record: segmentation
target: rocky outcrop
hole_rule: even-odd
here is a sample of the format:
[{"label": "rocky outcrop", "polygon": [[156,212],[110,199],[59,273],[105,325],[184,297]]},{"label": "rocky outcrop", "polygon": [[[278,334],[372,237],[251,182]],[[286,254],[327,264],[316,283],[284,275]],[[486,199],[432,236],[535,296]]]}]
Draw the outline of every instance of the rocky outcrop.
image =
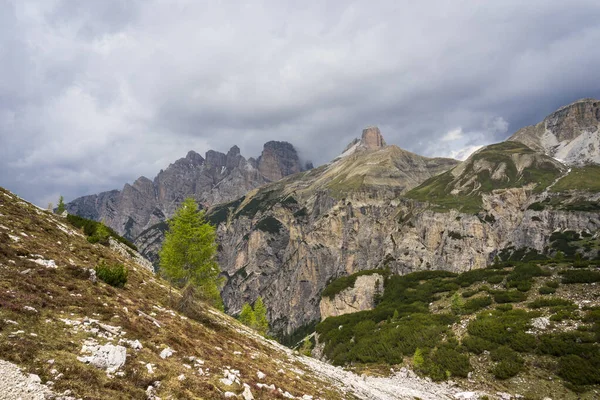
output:
[{"label": "rocky outcrop", "polygon": [[258,170],[268,181],[276,181],[281,179],[286,176],[301,172],[303,169],[297,153],[295,149],[290,143],[277,141],[270,141],[265,144],[262,154],[258,160]]},{"label": "rocky outcrop", "polygon": [[600,101],[595,99],[583,99],[561,108],[547,117],[537,125],[522,128],[507,140],[521,142],[533,149],[561,160],[568,165],[580,165],[588,163],[600,163]]},{"label": "rocky outcrop", "polygon": [[323,297],[320,302],[319,307],[322,320],[331,316],[336,316],[361,311],[374,309],[375,305],[376,296],[383,294],[383,275],[376,274],[358,276],[352,287],[348,288],[337,294],[333,298]]},{"label": "rocky outcrop", "polygon": [[381,148],[385,146],[386,144],[380,131],[378,127],[370,127],[365,129],[364,129],[362,133],[362,137],[360,142],[363,147],[369,150],[376,150]]},{"label": "rocky outcrop", "polygon": [[134,242],[144,256],[154,262],[166,228],[164,221],[171,217],[181,202],[186,198],[192,196],[204,207],[233,200],[266,183],[304,170],[293,146],[285,142],[268,142],[258,162],[253,159],[246,160],[240,153],[239,147],[233,146],[226,154],[209,149],[204,158],[193,150],[163,170],[152,180],[142,176],[131,184],[126,184],[121,191],[115,190],[94,195],[81,197],[67,204],[67,212],[91,219],[102,221],[120,234]]}]

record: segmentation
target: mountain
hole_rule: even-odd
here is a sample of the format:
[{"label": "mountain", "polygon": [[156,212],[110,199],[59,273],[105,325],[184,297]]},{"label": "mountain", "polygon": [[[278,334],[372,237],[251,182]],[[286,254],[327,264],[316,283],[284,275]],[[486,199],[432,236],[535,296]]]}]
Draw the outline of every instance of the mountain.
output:
[{"label": "mountain", "polygon": [[522,143],[534,150],[558,159],[568,165],[583,165],[589,163],[600,163],[600,101],[593,99],[582,99],[563,107],[551,114],[538,124],[521,129],[511,136],[508,140]]},{"label": "mountain", "polygon": [[[513,140],[484,147],[463,162],[445,159],[429,159],[386,144],[376,127],[364,130],[362,139],[353,141],[340,156],[329,164],[261,187],[232,202],[214,206],[209,210],[208,217],[218,228],[220,265],[227,277],[223,297],[228,311],[235,314],[245,302],[253,302],[260,294],[269,306],[268,316],[275,333],[281,337],[292,336],[311,329],[320,319],[320,294],[333,279],[368,270],[387,270],[394,276],[425,270],[467,271],[487,267],[496,256],[515,259],[536,256],[553,257],[559,249],[573,258],[577,251],[582,257],[595,258],[599,249],[596,242],[579,242],[561,238],[562,232],[576,232],[579,237],[595,236],[600,224],[600,189],[597,165],[569,166],[538,150]],[[558,121],[557,126],[569,125]]]},{"label": "mountain", "polygon": [[[431,383],[404,370],[404,374],[390,374],[386,377],[360,376],[299,354],[273,341],[264,338],[230,317],[202,303],[188,303],[183,312],[176,307],[182,294],[153,273],[152,268],[130,249],[111,239],[109,246],[90,243],[81,231],[70,225],[68,220],[41,209],[0,188],[0,386],[2,399],[53,399],[74,400],[78,398],[102,399],[219,398],[268,399],[274,398],[339,400],[346,399],[450,399],[462,391],[459,387]],[[128,274],[124,287],[109,286],[96,268],[100,266],[123,265]]]},{"label": "mountain", "polygon": [[132,184],[126,184],[121,191],[115,190],[78,198],[67,204],[67,211],[85,218],[102,221],[121,235],[135,242],[146,257],[155,260],[156,256],[153,246],[160,243],[167,219],[171,217],[178,206],[186,197],[193,196],[205,209],[211,205],[232,200],[259,186],[287,175],[303,171],[311,164],[302,165],[295,149],[290,143],[273,141],[265,143],[262,155],[256,160],[252,158],[247,160],[241,155],[238,147],[234,146],[225,154],[210,149],[204,157],[191,150],[185,158],[181,158],[163,170],[152,180],[142,176]]},{"label": "mountain", "polygon": [[560,162],[544,154],[536,152],[520,142],[509,141],[484,147],[473,154],[462,163],[448,172],[431,178],[418,187],[407,193],[406,197],[429,202],[435,204],[439,210],[450,209],[476,212],[481,209],[483,194],[490,194],[495,190],[513,188],[529,188],[534,193],[540,193],[546,189],[566,172],[567,168]]},{"label": "mountain", "polygon": [[275,331],[282,335],[291,334],[295,329],[319,319],[319,293],[331,278],[375,267],[385,255],[381,250],[393,230],[388,226],[395,218],[398,197],[424,181],[458,164],[456,160],[440,158],[426,158],[385,143],[378,129],[369,127],[363,131],[362,138],[353,142],[342,155],[329,164],[281,180],[252,191],[234,202],[214,206],[208,213],[208,219],[218,227],[220,250],[220,266],[229,279],[222,293],[227,309],[234,313],[238,312],[244,302],[256,299],[259,294],[267,299],[270,320]]}]

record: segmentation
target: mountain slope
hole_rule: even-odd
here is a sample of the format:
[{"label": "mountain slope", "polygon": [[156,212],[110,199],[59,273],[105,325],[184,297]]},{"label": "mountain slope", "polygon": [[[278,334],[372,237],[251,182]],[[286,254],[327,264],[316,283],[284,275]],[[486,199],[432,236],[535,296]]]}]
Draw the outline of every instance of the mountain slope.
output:
[{"label": "mountain slope", "polygon": [[430,179],[408,193],[406,197],[435,204],[436,210],[455,209],[467,212],[476,212],[481,209],[482,201],[482,194],[490,194],[493,190],[524,187],[530,188],[533,193],[540,193],[550,185],[566,171],[565,167],[559,162],[548,156],[536,152],[521,143],[508,141],[484,147],[473,154],[460,165],[445,173]]},{"label": "mountain slope", "polygon": [[[187,197],[192,196],[204,207],[238,198],[247,192],[272,180],[279,179],[284,176],[302,171],[311,164],[302,165],[294,148],[290,143],[270,141],[266,143],[262,154],[257,161],[252,158],[247,160],[241,155],[239,147],[233,146],[227,154],[211,150],[207,152],[205,158],[193,151],[189,152],[185,158],[181,158],[159,173],[153,180],[143,177],[138,178],[133,184],[126,184],[121,191],[115,190],[94,195],[80,197],[67,204],[67,211],[72,214],[103,222],[120,234],[137,244],[143,254],[154,262],[156,258],[152,240],[148,240],[147,230],[152,227],[160,228],[166,219],[170,218],[181,202]],[[145,236],[138,238],[144,232]]]},{"label": "mountain slope", "polygon": [[590,163],[600,163],[600,101],[593,99],[582,99],[563,107],[551,114],[538,124],[520,129],[507,140],[521,142],[533,149],[561,160],[568,165],[580,165]]},{"label": "mountain slope", "polygon": [[[433,385],[420,379],[395,376],[390,378],[363,378],[297,354],[256,334],[229,317],[203,304],[192,305],[183,314],[170,307],[181,296],[143,265],[138,264],[128,251],[117,252],[120,246],[113,241],[111,248],[87,242],[81,233],[68,226],[65,220],[29,204],[0,187],[0,359],[16,364],[29,373],[35,374],[48,389],[71,398],[200,398],[213,399],[244,394],[243,398],[398,399],[419,397],[425,399],[452,398],[460,389],[444,385]],[[102,261],[107,264],[122,263],[130,273],[124,288],[115,288],[95,279],[91,272]],[[18,384],[5,381],[4,370],[19,379],[11,365],[0,361],[0,388]]]},{"label": "mountain slope", "polygon": [[390,202],[419,183],[457,164],[457,160],[425,158],[393,146],[386,145],[378,130],[373,128],[364,130],[362,139],[352,144],[345,153],[331,163],[262,187],[233,202],[216,206],[209,210],[208,217],[218,228],[220,247],[220,263],[228,280],[222,294],[229,313],[238,313],[244,301],[255,301],[259,294],[267,299],[270,320],[275,332],[285,335],[302,326],[318,319],[319,293],[329,279],[378,265],[386,254],[379,254],[382,245],[389,235],[388,224],[394,220],[395,206],[390,206]]}]

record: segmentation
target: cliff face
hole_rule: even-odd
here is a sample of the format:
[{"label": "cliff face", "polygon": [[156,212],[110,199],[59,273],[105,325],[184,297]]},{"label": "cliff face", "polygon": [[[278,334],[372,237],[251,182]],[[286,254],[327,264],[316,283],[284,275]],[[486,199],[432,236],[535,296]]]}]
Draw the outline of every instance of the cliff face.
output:
[{"label": "cliff face", "polygon": [[181,158],[159,173],[153,180],[143,177],[138,178],[133,184],[126,184],[121,191],[115,190],[94,195],[81,197],[67,204],[67,211],[90,219],[101,220],[120,234],[135,242],[145,256],[155,262],[166,227],[164,222],[171,217],[181,202],[187,197],[192,196],[205,207],[235,199],[273,179],[295,173],[303,170],[294,147],[290,143],[280,142],[268,142],[265,146],[261,159],[263,167],[253,159],[246,160],[240,153],[240,149],[236,146],[232,147],[227,154],[209,150],[204,157],[191,150],[185,158]]},{"label": "cliff face", "polygon": [[269,308],[268,316],[275,333],[289,334],[298,328],[322,318],[321,293],[330,279],[369,269],[388,268],[394,275],[429,269],[442,269],[458,272],[487,266],[500,252],[535,251],[552,256],[556,250],[551,239],[554,232],[574,231],[592,235],[600,228],[600,195],[597,191],[577,188],[568,192],[557,192],[552,189],[580,169],[569,168],[549,156],[519,143],[508,142],[484,148],[462,163],[445,159],[428,159],[384,143],[376,134],[366,132],[362,139],[351,143],[343,154],[330,164],[282,180],[251,192],[237,202],[217,206],[208,213],[219,226],[220,264],[228,279],[222,294],[227,308],[232,313],[239,311],[244,302],[252,302],[261,294]]},{"label": "cliff face", "polygon": [[539,151],[563,161],[569,165],[579,165],[589,163],[600,163],[600,101],[593,99],[583,99],[561,108],[547,117],[541,122],[534,126],[529,126],[519,130],[507,140],[521,142],[533,149]]},{"label": "cliff face", "polygon": [[359,276],[352,287],[347,288],[337,294],[333,298],[325,297],[322,298],[319,305],[320,310],[321,320],[331,316],[335,316],[367,310],[372,310],[375,306],[376,295],[383,293],[383,287],[384,277],[376,272],[375,274]]}]

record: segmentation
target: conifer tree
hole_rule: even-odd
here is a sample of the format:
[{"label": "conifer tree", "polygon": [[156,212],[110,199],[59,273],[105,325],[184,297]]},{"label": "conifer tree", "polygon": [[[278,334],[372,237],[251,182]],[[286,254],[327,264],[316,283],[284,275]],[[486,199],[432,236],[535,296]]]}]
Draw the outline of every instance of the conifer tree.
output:
[{"label": "conifer tree", "polygon": [[217,250],[215,228],[206,222],[204,212],[199,210],[194,198],[187,198],[176,212],[174,216],[169,222],[169,228],[162,248],[160,252],[160,269],[163,275],[175,285],[183,288],[187,296],[198,295],[218,308],[223,309],[223,305],[220,293],[220,287],[223,281],[219,277],[220,269],[215,259]]},{"label": "conifer tree", "polygon": [[259,296],[256,301],[254,305],[254,313],[256,321],[255,329],[264,336],[268,332],[269,326],[266,314],[267,314],[267,310],[264,304],[261,296]]},{"label": "conifer tree", "polygon": [[256,325],[256,321],[255,314],[251,306],[247,303],[246,302],[243,306],[238,318],[241,323],[247,326],[252,328]]},{"label": "conifer tree", "polygon": [[59,202],[58,202],[56,214],[61,214],[66,210],[66,206],[64,202],[64,197],[61,195],[59,198]]}]

